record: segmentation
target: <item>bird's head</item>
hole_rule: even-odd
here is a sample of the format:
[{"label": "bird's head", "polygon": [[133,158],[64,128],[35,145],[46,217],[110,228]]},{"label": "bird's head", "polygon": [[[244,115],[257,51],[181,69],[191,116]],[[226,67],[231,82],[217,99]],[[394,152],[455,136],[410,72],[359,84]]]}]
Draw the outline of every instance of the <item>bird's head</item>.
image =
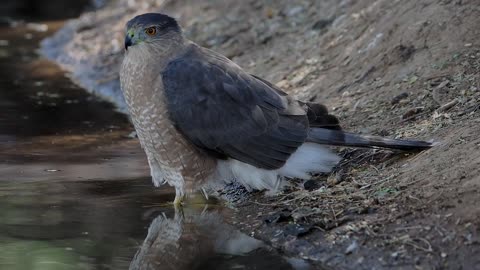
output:
[{"label": "bird's head", "polygon": [[148,13],[139,15],[130,20],[126,25],[125,45],[125,49],[128,50],[132,47],[139,45],[144,45],[156,47],[163,47],[167,45],[169,41],[177,41],[182,38],[182,32],[180,27],[174,18],[160,13]]}]

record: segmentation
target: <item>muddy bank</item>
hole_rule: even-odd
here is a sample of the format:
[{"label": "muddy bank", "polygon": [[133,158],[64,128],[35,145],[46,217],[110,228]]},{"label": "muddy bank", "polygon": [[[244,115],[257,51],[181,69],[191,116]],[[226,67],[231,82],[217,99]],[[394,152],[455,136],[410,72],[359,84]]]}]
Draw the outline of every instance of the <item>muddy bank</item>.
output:
[{"label": "muddy bank", "polygon": [[346,158],[333,175],[323,176],[305,186],[299,183],[285,193],[273,198],[255,194],[245,203],[239,204],[237,226],[287,253],[301,256],[328,266],[354,269],[389,268],[480,268],[479,254],[480,210],[480,171],[479,111],[480,91],[480,8],[477,1],[373,1],[250,1],[246,4],[233,1],[185,1],[114,1],[106,8],[85,14],[80,19],[71,21],[54,36],[43,42],[42,51],[71,72],[73,79],[83,87],[115,102],[121,111],[125,111],[118,84],[118,68],[122,57],[123,23],[136,14],[152,11],[162,11],[177,17],[185,28],[188,37],[200,44],[225,54],[250,72],[271,81],[301,99],[324,102],[341,120],[345,129],[400,138],[415,137],[441,142],[433,149],[413,156],[385,151],[337,149]]}]

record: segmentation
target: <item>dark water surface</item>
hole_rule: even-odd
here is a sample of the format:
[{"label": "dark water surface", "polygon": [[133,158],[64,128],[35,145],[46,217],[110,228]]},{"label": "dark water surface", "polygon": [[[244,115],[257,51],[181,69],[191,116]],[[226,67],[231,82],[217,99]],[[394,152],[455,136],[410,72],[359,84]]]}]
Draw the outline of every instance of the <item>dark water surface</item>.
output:
[{"label": "dark water surface", "polygon": [[[0,11],[0,251],[0,270],[110,269],[217,269],[309,269],[304,262],[285,258],[266,247],[263,243],[237,231],[225,222],[231,214],[231,210],[215,205],[195,205],[176,210],[169,205],[174,195],[170,188],[153,189],[145,157],[136,140],[128,137],[132,129],[125,116],[116,112],[112,106],[91,96],[73,84],[57,66],[39,57],[36,52],[39,40],[59,28],[63,22],[50,22],[34,26],[23,23],[10,24],[20,18],[42,21],[49,18],[47,8],[37,14],[26,1],[7,1]],[[78,14],[77,7],[73,6],[66,14]],[[16,13],[19,17],[6,17]]]}]

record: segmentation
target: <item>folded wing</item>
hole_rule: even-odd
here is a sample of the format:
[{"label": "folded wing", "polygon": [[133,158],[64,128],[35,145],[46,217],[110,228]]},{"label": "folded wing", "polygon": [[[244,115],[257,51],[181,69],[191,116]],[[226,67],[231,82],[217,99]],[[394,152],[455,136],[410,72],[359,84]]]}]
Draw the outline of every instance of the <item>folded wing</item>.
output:
[{"label": "folded wing", "polygon": [[263,81],[248,74],[229,60],[213,52],[192,45],[188,52],[168,64],[162,74],[164,90],[170,117],[177,129],[195,145],[206,152],[219,158],[233,158],[260,168],[269,169],[277,169],[283,166],[292,153],[305,142],[309,129],[308,118],[305,111],[292,112],[285,95]]}]

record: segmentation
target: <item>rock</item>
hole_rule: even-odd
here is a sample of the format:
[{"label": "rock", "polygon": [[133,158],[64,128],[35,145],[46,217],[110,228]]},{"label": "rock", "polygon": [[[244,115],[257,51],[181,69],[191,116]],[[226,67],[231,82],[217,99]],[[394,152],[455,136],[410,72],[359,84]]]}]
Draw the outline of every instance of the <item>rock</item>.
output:
[{"label": "rock", "polygon": [[291,215],[294,221],[296,222],[301,220],[305,218],[310,216],[316,212],[315,210],[309,207],[301,207],[303,208],[299,208],[293,211],[292,215]]},{"label": "rock", "polygon": [[280,211],[282,212],[275,213],[271,215],[264,219],[265,223],[269,224],[273,224],[277,223],[286,222],[290,220],[291,220],[291,213],[286,211]]},{"label": "rock", "polygon": [[285,12],[287,16],[291,17],[296,15],[304,11],[304,7],[300,6],[296,6],[294,7],[289,9]]},{"label": "rock", "polygon": [[312,230],[312,226],[308,225],[294,224],[290,224],[285,227],[284,234],[299,237],[303,236],[307,234]]},{"label": "rock", "polygon": [[354,252],[358,247],[358,244],[356,240],[352,240],[354,241],[346,248],[345,253],[346,254],[350,254]]},{"label": "rock", "polygon": [[321,19],[317,21],[312,27],[313,30],[322,30],[327,27],[331,25],[333,21],[334,20],[328,19]]},{"label": "rock", "polygon": [[407,120],[414,117],[416,115],[424,111],[424,107],[416,107],[408,110],[402,115],[402,119],[405,120]]},{"label": "rock", "polygon": [[309,180],[305,182],[304,185],[305,190],[310,191],[316,190],[320,188],[321,186],[320,182],[316,180]]}]

